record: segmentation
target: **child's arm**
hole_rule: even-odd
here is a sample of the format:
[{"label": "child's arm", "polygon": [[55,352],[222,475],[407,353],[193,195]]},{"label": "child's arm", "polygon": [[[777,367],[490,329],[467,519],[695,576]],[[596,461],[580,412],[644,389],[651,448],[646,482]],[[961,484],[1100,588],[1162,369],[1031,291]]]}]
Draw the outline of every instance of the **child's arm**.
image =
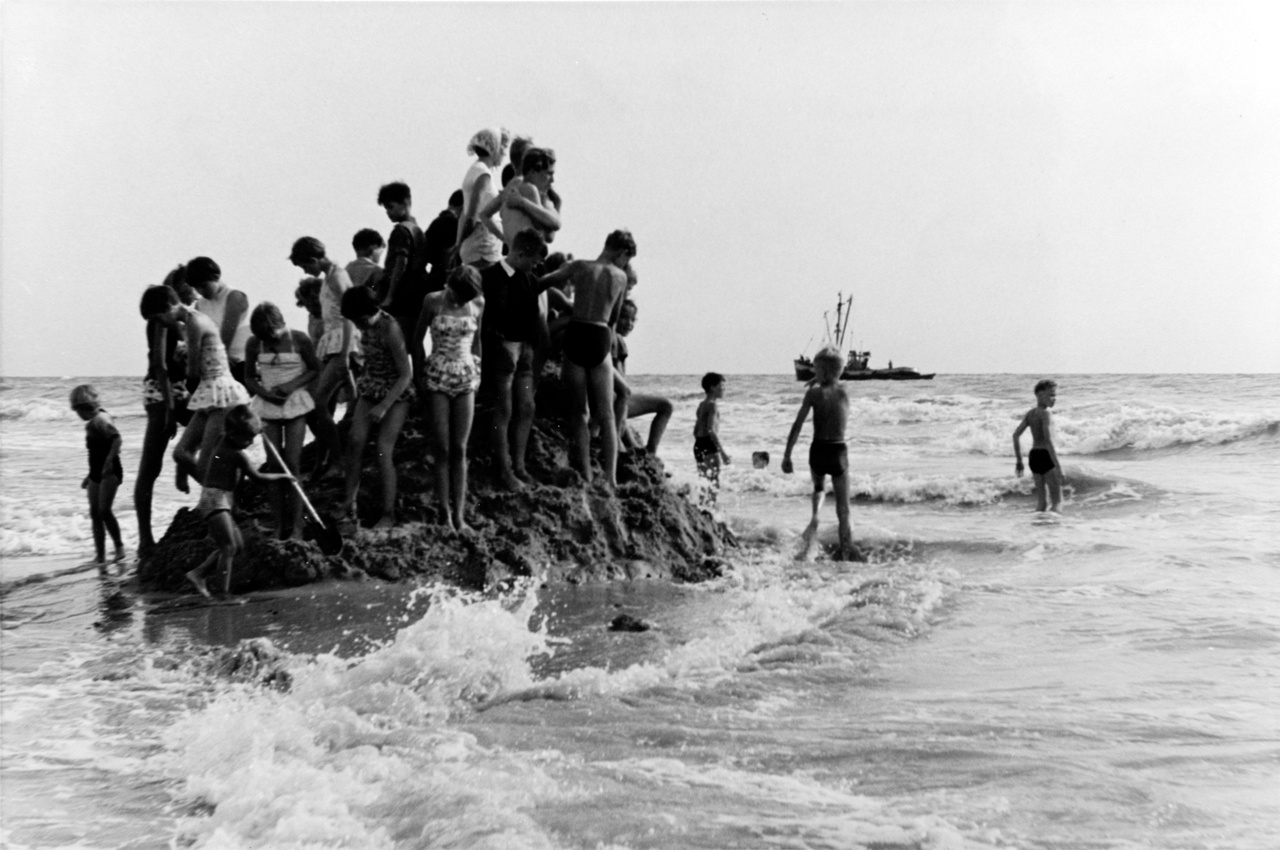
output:
[{"label": "child's arm", "polygon": [[233,463],[242,473],[258,481],[264,482],[283,481],[294,479],[293,473],[286,471],[279,473],[261,473],[244,452],[237,450],[234,454]]},{"label": "child's arm", "polygon": [[153,319],[148,324],[150,373],[158,376],[158,382],[165,401],[166,415],[166,425],[172,415],[173,405],[171,387],[165,355],[167,344],[168,328],[163,324]]},{"label": "child's arm", "polygon": [[1051,411],[1047,408],[1043,412],[1044,436],[1047,447],[1054,465],[1054,469],[1057,473],[1061,482],[1063,470],[1058,458],[1055,445],[1053,440]]},{"label": "child's arm", "polygon": [[274,391],[269,392],[261,385],[258,367],[258,359],[261,343],[257,337],[253,336],[246,342],[245,357],[245,386],[251,394],[260,397],[267,401],[274,401]]},{"label": "child's arm", "polygon": [[187,373],[189,382],[198,383],[202,378],[202,360],[203,350],[200,344],[202,333],[199,320],[194,315],[189,315],[184,323],[184,333],[187,345]]},{"label": "child's arm", "polygon": [[534,286],[535,293],[540,293],[548,288],[570,280],[573,275],[582,266],[583,261],[575,260],[566,263],[556,270],[537,279]]},{"label": "child's arm", "polygon": [[[394,242],[396,249],[394,255],[388,257],[388,265],[384,273],[386,288],[380,306],[386,309],[392,302],[396,291],[407,268],[408,260],[408,249],[405,245],[401,232],[401,223],[396,223],[388,243]],[[344,353],[348,353],[346,347],[348,343],[347,335],[350,329],[350,322],[344,320]]]},{"label": "child's arm", "polygon": [[560,218],[553,206],[550,210],[542,204],[540,194],[535,186],[521,181],[516,191],[510,195],[506,201],[507,205],[520,209],[531,219],[542,228],[551,231],[559,230],[561,226]]},{"label": "child's arm", "polygon": [[[484,296],[482,294],[476,296],[473,300],[476,309],[475,316],[475,320],[477,328],[482,327],[485,304]],[[477,331],[472,336],[472,353],[474,357],[481,358],[482,354],[482,342],[481,338],[482,334]]]},{"label": "child's arm", "polygon": [[314,350],[314,345],[308,334],[302,331],[291,331],[295,348],[299,353],[305,368],[304,374],[291,384],[293,390],[313,384],[320,374],[320,366]]},{"label": "child's arm", "polygon": [[386,414],[409,386],[412,380],[413,371],[407,352],[403,335],[397,322],[390,316],[384,316],[381,321],[389,323],[386,329],[389,339],[392,354],[397,370],[397,378],[383,399],[368,412],[374,422],[380,422]]},{"label": "child's arm", "polygon": [[781,466],[783,472],[790,475],[793,471],[793,464],[791,458],[791,454],[812,406],[811,392],[806,392],[796,418],[790,430]]},{"label": "child's arm", "polygon": [[1020,438],[1022,434],[1029,426],[1029,421],[1030,412],[1023,417],[1021,422],[1013,433],[1013,443],[1016,460],[1015,472],[1017,477],[1022,477],[1024,473],[1024,467],[1020,443]]},{"label": "child's arm", "polygon": [[407,341],[408,351],[414,374],[421,378],[425,373],[424,369],[426,356],[424,342],[431,324],[437,312],[435,293],[430,293],[425,296],[412,336]]}]

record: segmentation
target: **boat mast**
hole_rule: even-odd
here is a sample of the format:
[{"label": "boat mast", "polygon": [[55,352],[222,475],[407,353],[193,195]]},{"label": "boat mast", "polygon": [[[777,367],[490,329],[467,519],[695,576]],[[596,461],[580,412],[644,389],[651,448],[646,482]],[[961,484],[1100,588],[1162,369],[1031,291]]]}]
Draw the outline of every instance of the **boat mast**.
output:
[{"label": "boat mast", "polygon": [[842,321],[843,306],[844,306],[842,293],[838,293],[837,308],[837,313],[836,334],[835,341],[837,348],[843,348],[844,332]]}]

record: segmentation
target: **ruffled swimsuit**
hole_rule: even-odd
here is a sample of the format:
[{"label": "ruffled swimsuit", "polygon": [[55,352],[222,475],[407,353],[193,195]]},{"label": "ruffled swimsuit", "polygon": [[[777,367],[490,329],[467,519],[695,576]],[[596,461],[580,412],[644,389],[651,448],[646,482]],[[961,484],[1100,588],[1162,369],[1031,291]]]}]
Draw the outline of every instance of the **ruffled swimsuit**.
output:
[{"label": "ruffled swimsuit", "polygon": [[430,325],[432,352],[425,362],[424,371],[424,383],[428,391],[440,392],[453,397],[476,391],[480,382],[480,358],[472,353],[473,338],[477,330],[477,320],[471,316],[436,315]]},{"label": "ruffled swimsuit", "polygon": [[[343,327],[347,322],[341,314],[341,296],[334,295],[327,278],[320,290],[319,299],[324,330],[316,346],[316,357],[322,361],[327,357],[342,353]],[[353,326],[350,331],[352,336],[352,353],[360,353],[360,331]]]},{"label": "ruffled swimsuit", "polygon": [[[370,404],[376,405],[382,401],[399,378],[399,373],[387,337],[387,328],[396,321],[384,311],[380,311],[380,319],[363,333],[365,360],[365,370],[357,380],[357,389],[360,397]],[[399,397],[397,402],[413,402],[416,397],[411,380],[409,385]]]},{"label": "ruffled swimsuit", "polygon": [[[181,332],[171,329],[166,335],[165,368],[169,382],[171,400],[175,411],[185,412],[190,393],[186,385],[186,373],[187,351]],[[164,404],[168,401],[163,394],[162,376],[156,375],[150,366],[147,375],[143,380],[142,389],[142,398],[144,407],[156,404]]]},{"label": "ruffled swimsuit", "polygon": [[210,333],[205,336],[201,349],[201,381],[189,401],[189,408],[194,411],[199,411],[217,408],[229,408],[241,404],[247,404],[250,399],[244,387],[230,375],[226,349],[216,334]]},{"label": "ruffled swimsuit", "polygon": [[[306,365],[297,351],[269,352],[260,348],[257,359],[260,381],[264,389],[269,390],[295,380],[306,371]],[[304,386],[292,391],[283,404],[266,400],[256,395],[250,403],[250,409],[264,420],[287,420],[306,415],[315,408],[314,399]]]}]

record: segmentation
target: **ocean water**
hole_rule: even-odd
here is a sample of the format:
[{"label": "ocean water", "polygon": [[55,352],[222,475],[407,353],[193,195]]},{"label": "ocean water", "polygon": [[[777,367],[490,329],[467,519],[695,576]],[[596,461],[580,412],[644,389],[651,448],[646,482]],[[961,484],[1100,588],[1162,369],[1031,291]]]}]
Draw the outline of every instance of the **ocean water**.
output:
[{"label": "ocean water", "polygon": [[[244,604],[208,606],[134,592],[116,576],[75,569],[93,552],[83,494],[83,429],[64,401],[75,380],[5,379],[0,387],[0,846],[95,848],[981,848],[1215,848],[1275,850],[1280,837],[1280,376],[1070,375],[1058,377],[1057,440],[1069,490],[1061,519],[1035,514],[1030,480],[1013,477],[1010,437],[1038,375],[942,376],[931,382],[849,384],[854,536],[873,554],[868,564],[794,560],[797,535],[808,519],[808,476],[778,470],[801,385],[782,376],[729,376],[721,436],[735,463],[725,469],[718,507],[744,541],[724,579],[692,587],[655,583],[519,588],[504,596],[467,596],[445,588],[343,583],[249,597]],[[248,637],[266,637],[283,650],[294,685],[285,693],[213,673],[212,651]],[[675,487],[696,486],[690,449],[697,377],[637,377],[641,389],[671,396],[678,408],[661,453]],[[116,504],[131,549],[135,541],[129,496],[143,424],[131,379],[96,379],[125,436],[126,481]],[[157,517],[193,500],[171,491],[168,467],[157,491]],[[621,612],[650,622],[648,633],[609,633],[606,624]],[[770,451],[770,466],[752,469],[751,452]],[[834,536],[834,509],[828,502],[822,537]]]}]

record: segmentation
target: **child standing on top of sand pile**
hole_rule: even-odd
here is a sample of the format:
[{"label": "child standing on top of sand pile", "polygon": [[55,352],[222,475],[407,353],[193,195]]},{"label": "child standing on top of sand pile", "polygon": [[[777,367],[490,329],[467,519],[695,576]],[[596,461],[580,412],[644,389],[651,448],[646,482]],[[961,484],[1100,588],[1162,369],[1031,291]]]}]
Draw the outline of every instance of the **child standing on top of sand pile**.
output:
[{"label": "child standing on top of sand pile", "polygon": [[207,522],[210,536],[219,548],[185,576],[203,596],[211,597],[205,579],[217,563],[224,571],[224,593],[230,593],[231,575],[234,557],[243,547],[243,538],[233,518],[234,492],[244,475],[266,482],[292,480],[291,473],[261,473],[244,452],[262,430],[261,422],[247,405],[241,404],[230,409],[226,414],[221,441],[208,461],[201,494],[196,510]]},{"label": "child standing on top of sand pile", "polygon": [[[278,307],[270,302],[263,302],[254,308],[249,321],[253,335],[246,347],[246,384],[254,395],[249,408],[264,421],[265,436],[278,450],[294,477],[299,473],[307,416],[316,406],[308,389],[320,371],[309,337],[303,332],[289,329]],[[271,489],[278,536],[302,540],[302,504],[295,494],[285,494],[280,487]]]},{"label": "child standing on top of sand pile", "polygon": [[[1021,434],[1030,427],[1033,438],[1033,445],[1028,456],[1028,462],[1033,475],[1038,511],[1044,512],[1047,508],[1055,513],[1060,512],[1061,494],[1061,469],[1052,439],[1051,428],[1052,424],[1050,408],[1056,404],[1056,382],[1046,379],[1038,382],[1034,388],[1037,405],[1026,413],[1013,434],[1016,462],[1015,473],[1020,478],[1024,471],[1020,442]],[[1047,504],[1046,487],[1052,505]]]},{"label": "child standing on top of sand pile", "polygon": [[839,380],[843,365],[839,350],[827,345],[814,356],[815,382],[807,389],[796,419],[790,431],[781,466],[784,473],[793,473],[791,454],[811,408],[814,415],[814,437],[810,447],[809,462],[813,484],[811,520],[803,535],[805,553],[811,552],[818,526],[820,510],[825,500],[825,481],[827,474],[832,477],[839,527],[839,541],[838,560],[866,560],[860,551],[853,545],[849,517],[849,498],[847,449],[845,439],[848,410],[848,395]]},{"label": "child standing on top of sand pile", "polygon": [[357,383],[358,397],[347,442],[345,494],[341,509],[345,522],[356,523],[356,501],[360,485],[365,445],[370,425],[378,425],[377,451],[382,493],[381,515],[375,527],[380,529],[394,526],[397,478],[393,460],[393,451],[415,393],[412,384],[412,370],[403,334],[396,319],[380,308],[376,295],[365,286],[348,290],[342,297],[342,315],[361,329],[365,355],[365,368]]},{"label": "child standing on top of sand pile", "polygon": [[124,475],[119,455],[122,439],[110,416],[102,407],[98,394],[91,385],[84,384],[74,388],[70,395],[70,405],[86,424],[86,444],[88,451],[89,471],[82,484],[88,494],[97,565],[106,565],[105,538],[109,532],[115,546],[114,561],[121,561],[125,556],[119,526],[112,510],[114,497]]}]

